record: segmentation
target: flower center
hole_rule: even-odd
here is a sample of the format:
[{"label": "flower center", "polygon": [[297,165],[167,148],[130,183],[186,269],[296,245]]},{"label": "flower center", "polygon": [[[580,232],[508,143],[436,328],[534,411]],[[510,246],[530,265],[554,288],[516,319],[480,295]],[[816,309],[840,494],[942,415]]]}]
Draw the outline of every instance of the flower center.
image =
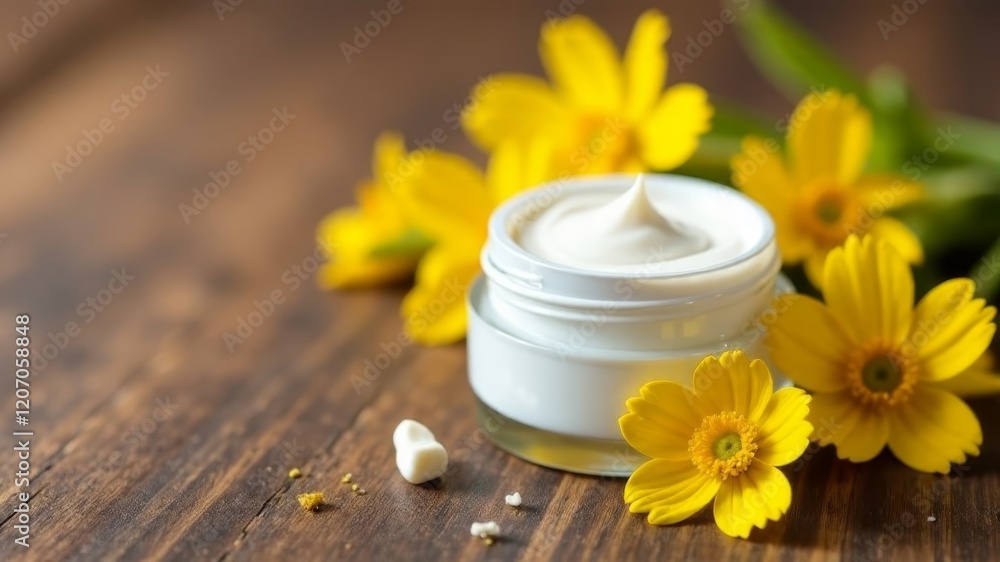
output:
[{"label": "flower center", "polygon": [[742,450],[742,443],[738,433],[733,432],[722,436],[716,442],[714,446],[714,454],[717,459],[722,460],[728,460]]},{"label": "flower center", "polygon": [[744,417],[732,411],[705,417],[689,441],[688,451],[693,464],[704,474],[725,479],[731,476],[737,476],[748,469],[758,448],[756,441],[758,427]]},{"label": "flower center", "polygon": [[796,211],[795,218],[797,225],[806,235],[810,236],[823,246],[831,247],[841,244],[850,232],[852,225],[859,213],[859,207],[846,189],[834,184],[822,183],[806,187],[796,202]]},{"label": "flower center", "polygon": [[822,222],[827,225],[835,225],[840,219],[843,214],[843,201],[838,198],[833,197],[829,195],[825,195],[816,203],[815,213],[817,217]]},{"label": "flower center", "polygon": [[872,342],[854,354],[847,363],[847,374],[852,395],[864,405],[874,407],[879,409],[905,403],[912,393],[918,378],[916,363],[893,346],[878,342]]}]

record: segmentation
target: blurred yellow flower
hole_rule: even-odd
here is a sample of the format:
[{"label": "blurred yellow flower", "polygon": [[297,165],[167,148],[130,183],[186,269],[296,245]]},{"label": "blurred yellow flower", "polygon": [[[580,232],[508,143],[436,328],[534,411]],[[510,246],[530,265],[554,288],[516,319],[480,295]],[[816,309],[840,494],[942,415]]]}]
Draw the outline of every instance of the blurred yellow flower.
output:
[{"label": "blurred yellow flower", "polygon": [[849,235],[870,233],[886,240],[910,263],[919,263],[924,259],[920,240],[901,222],[887,215],[886,211],[913,201],[923,195],[921,186],[900,176],[863,173],[873,136],[870,112],[859,105],[855,97],[829,90],[810,94],[799,103],[789,120],[786,143],[788,163],[783,159],[776,141],[751,136],[744,139],[741,152],[731,161],[734,184],[765,207],[775,220],[778,243],[785,265],[803,264],[811,283],[820,288],[823,276],[823,264],[828,252],[844,242]]},{"label": "blurred yellow flower", "polygon": [[742,351],[736,350],[702,360],[692,376],[692,391],[675,382],[659,381],[643,385],[638,396],[625,402],[629,412],[619,420],[622,433],[631,446],[652,459],[636,470],[626,484],[625,499],[631,513],[647,513],[651,524],[671,524],[690,518],[714,499],[714,517],[719,528],[729,536],[747,538],[752,527],[764,528],[768,520],[776,521],[788,510],[791,500],[791,486],[778,467],[796,460],[806,450],[813,427],[806,419],[810,397],[800,389],[788,388],[773,392],[771,373],[761,360],[750,361]]},{"label": "blurred yellow flower", "polygon": [[483,174],[476,166],[461,156],[441,151],[413,154],[410,160],[412,170],[401,182],[400,203],[411,223],[435,240],[435,244],[422,259],[417,270],[415,288],[403,299],[402,312],[407,332],[414,340],[424,344],[437,345],[460,341],[465,335],[467,324],[465,294],[474,277],[480,272],[479,255],[487,236],[487,225],[489,217],[495,207],[513,194],[549,179],[547,164],[544,157],[549,152],[536,143],[505,142],[492,154],[487,172]]},{"label": "blurred yellow flower", "polygon": [[670,33],[669,21],[661,12],[650,10],[641,15],[635,26],[623,59],[607,34],[588,18],[578,15],[544,24],[539,44],[540,58],[553,84],[533,76],[520,74],[495,74],[480,84],[474,92],[486,91],[463,112],[463,125],[470,138],[486,151],[492,151],[507,138],[528,139],[546,137],[552,141],[555,168],[573,174],[669,170],[685,162],[697,148],[700,135],[709,130],[712,109],[702,88],[691,84],[679,84],[663,91],[667,70],[667,56],[663,47]]},{"label": "blurred yellow flower", "polygon": [[817,427],[827,428],[813,435],[822,444],[835,444],[838,457],[861,463],[876,456],[886,445],[901,462],[919,471],[948,473],[951,463],[964,463],[968,455],[978,455],[982,439],[980,424],[969,406],[940,384],[967,370],[984,354],[995,332],[995,308],[973,298],[974,284],[970,279],[952,279],[934,288],[913,308],[914,284],[908,265],[886,241],[868,236],[862,239],[851,235],[844,246],[831,251],[824,267],[823,293],[826,305],[803,295],[793,295],[770,328],[769,343],[775,363],[792,381],[813,393],[810,421]]},{"label": "blurred yellow flower", "polygon": [[411,226],[401,213],[390,180],[400,175],[400,165],[407,156],[404,141],[400,135],[393,133],[384,133],[375,141],[372,178],[361,183],[356,192],[358,206],[339,209],[326,216],[318,226],[317,237],[331,254],[329,259],[320,269],[317,277],[319,285],[326,289],[377,285],[400,280],[411,276],[428,241]]}]

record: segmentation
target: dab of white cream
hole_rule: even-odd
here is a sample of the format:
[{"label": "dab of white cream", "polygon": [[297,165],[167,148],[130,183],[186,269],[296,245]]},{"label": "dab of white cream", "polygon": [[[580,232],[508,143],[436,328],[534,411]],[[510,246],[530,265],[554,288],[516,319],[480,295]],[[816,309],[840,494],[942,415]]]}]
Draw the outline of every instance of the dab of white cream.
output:
[{"label": "dab of white cream", "polygon": [[522,504],[522,498],[519,492],[514,492],[513,494],[505,496],[505,500],[506,504],[512,506],[517,507]]},{"label": "dab of white cream", "polygon": [[393,434],[393,441],[396,451],[396,462],[398,470],[406,481],[415,484],[424,483],[444,475],[447,469],[448,461],[448,455],[446,450],[435,438],[431,431],[425,426],[413,420],[407,419],[400,422]]},{"label": "dab of white cream", "polygon": [[500,526],[494,521],[487,522],[475,522],[471,524],[470,532],[472,536],[477,536],[481,538],[494,537],[498,536],[500,532]]},{"label": "dab of white cream", "polygon": [[928,516],[927,519],[928,522],[934,522],[938,519],[934,516]]}]

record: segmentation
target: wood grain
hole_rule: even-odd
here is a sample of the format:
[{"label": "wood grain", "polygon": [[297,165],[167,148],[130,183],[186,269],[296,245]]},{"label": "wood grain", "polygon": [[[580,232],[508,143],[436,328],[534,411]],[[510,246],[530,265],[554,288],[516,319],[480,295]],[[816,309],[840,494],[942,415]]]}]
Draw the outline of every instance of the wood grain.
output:
[{"label": "wood grain", "polygon": [[[540,72],[535,50],[537,28],[557,3],[406,2],[404,11],[349,65],[339,49],[370,16],[367,3],[243,3],[220,21],[210,2],[152,3],[142,8],[106,1],[114,18],[72,3],[23,52],[0,63],[0,177],[4,178],[0,249],[0,323],[30,312],[36,349],[77,322],[81,330],[33,377],[32,548],[14,546],[15,460],[7,438],[0,450],[0,560],[115,559],[228,560],[320,559],[346,560],[555,559],[578,560],[990,560],[1000,551],[1000,435],[996,399],[974,402],[986,432],[983,454],[950,477],[914,474],[886,455],[860,467],[836,460],[831,450],[814,450],[788,470],[795,498],[787,518],[742,542],[721,536],[708,513],[671,528],[655,528],[627,512],[621,498],[625,481],[571,475],[530,465],[496,449],[476,424],[462,345],[434,349],[405,347],[370,386],[355,388],[350,379],[401,332],[397,309],[405,288],[324,294],[309,277],[293,287],[283,276],[314,254],[313,228],[326,211],[349,202],[354,182],[368,173],[370,143],[383,128],[399,128],[413,142],[443,128],[446,148],[479,158],[442,113],[464,99],[476,78],[497,70]],[[885,59],[903,66],[930,102],[999,119],[1000,77],[981,71],[982,53],[996,50],[997,11],[984,1],[965,7],[929,2],[887,43],[873,22],[891,12],[891,2],[790,6],[862,71]],[[747,65],[732,31],[725,31],[691,68],[671,76],[779,114],[789,108]],[[437,485],[409,486],[395,472],[390,432],[406,416],[426,422],[452,453],[452,467]],[[238,144],[266,124],[273,110],[287,107],[296,118],[188,223],[177,209],[238,154]],[[103,118],[113,118],[116,128],[61,182],[50,165]],[[644,3],[587,1],[579,10],[598,19],[621,44]],[[139,84],[146,66],[159,64],[171,74],[124,120],[110,110],[111,101]],[[229,352],[222,336],[277,289],[285,298],[245,342]],[[718,5],[668,5],[678,44],[719,13]],[[79,310],[123,269],[136,278],[92,318]],[[468,535],[471,522],[492,519],[502,525],[502,539],[490,547]],[[325,492],[329,505],[317,513],[303,513],[294,496],[313,489]],[[22,1],[0,10],[1,29],[11,29],[34,4]],[[522,510],[507,507],[502,496],[517,490],[526,498]],[[367,492],[361,497],[339,481],[345,471]],[[13,337],[0,343],[3,364],[13,355]],[[3,382],[0,404],[13,404],[13,387]],[[307,475],[295,481],[285,475],[294,465]]]}]

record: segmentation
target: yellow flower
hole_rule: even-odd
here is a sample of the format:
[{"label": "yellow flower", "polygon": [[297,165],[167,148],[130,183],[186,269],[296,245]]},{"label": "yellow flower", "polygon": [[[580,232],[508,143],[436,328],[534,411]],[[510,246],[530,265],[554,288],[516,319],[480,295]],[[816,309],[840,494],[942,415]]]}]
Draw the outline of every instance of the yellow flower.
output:
[{"label": "yellow flower", "polygon": [[535,143],[529,144],[508,142],[501,145],[491,157],[487,173],[483,174],[476,166],[461,156],[441,151],[414,153],[411,157],[412,171],[401,181],[400,200],[406,214],[417,228],[437,241],[421,260],[417,271],[415,288],[403,299],[402,310],[408,334],[418,342],[432,345],[452,343],[464,337],[467,324],[465,294],[473,279],[480,272],[479,254],[486,240],[488,219],[494,208],[513,194],[548,179],[546,163],[540,160],[547,150]]},{"label": "yellow flower", "polygon": [[814,437],[823,445],[834,443],[838,457],[861,463],[876,456],[886,445],[901,462],[919,471],[948,473],[951,463],[964,463],[968,455],[978,455],[982,437],[979,421],[967,405],[941,384],[965,371],[983,355],[995,333],[995,309],[980,299],[973,299],[974,283],[968,279],[953,279],[934,288],[913,308],[914,284],[908,265],[883,239],[850,237],[844,247],[831,251],[824,269],[823,293],[826,305],[803,295],[792,295],[769,330],[773,361],[793,381],[814,394],[810,420],[818,428]]},{"label": "yellow flower", "polygon": [[751,137],[744,138],[741,152],[732,159],[733,183],[766,208],[775,220],[777,240],[785,265],[803,264],[810,281],[819,288],[823,277],[823,263],[829,251],[843,243],[850,234],[870,233],[886,240],[911,264],[923,261],[923,251],[919,240],[902,222],[886,215],[886,211],[910,202],[922,196],[921,186],[902,177],[884,174],[864,174],[862,170],[868,157],[873,134],[870,114],[850,95],[842,95],[834,90],[811,94],[800,102],[788,122],[787,143],[788,163],[781,157],[776,140]]},{"label": "yellow flower", "polygon": [[697,147],[700,135],[709,130],[712,109],[702,88],[691,84],[680,84],[663,91],[667,70],[667,56],[663,47],[670,33],[669,21],[659,11],[651,10],[641,15],[636,24],[623,59],[607,34],[588,18],[578,15],[544,24],[539,44],[540,58],[553,84],[533,76],[518,74],[496,74],[482,81],[473,91],[474,102],[463,113],[463,125],[470,138],[486,151],[493,151],[504,139],[548,137],[554,145],[553,158],[556,169],[574,174],[673,169],[689,158]]},{"label": "yellow flower", "polygon": [[707,357],[694,371],[691,391],[675,382],[661,381],[646,384],[640,390],[640,397],[629,399],[626,404],[630,412],[619,419],[622,433],[630,445],[652,459],[637,469],[626,484],[625,499],[632,513],[647,513],[651,524],[671,524],[684,520],[698,512],[714,499],[714,517],[719,528],[729,536],[747,538],[753,526],[764,528],[768,520],[777,521],[791,505],[791,486],[778,467],[796,460],[806,450],[813,427],[806,420],[810,398],[800,389],[786,388],[773,393],[771,373],[761,360],[750,361],[740,350],[723,353],[721,358]]},{"label": "yellow flower", "polygon": [[321,221],[317,230],[317,238],[331,254],[329,259],[319,270],[317,279],[320,286],[327,289],[377,285],[400,280],[412,275],[421,254],[429,242],[411,227],[399,208],[389,180],[400,173],[400,166],[406,156],[404,141],[398,134],[384,133],[375,142],[373,163],[373,177],[363,182],[357,189],[358,206],[336,210]]}]

